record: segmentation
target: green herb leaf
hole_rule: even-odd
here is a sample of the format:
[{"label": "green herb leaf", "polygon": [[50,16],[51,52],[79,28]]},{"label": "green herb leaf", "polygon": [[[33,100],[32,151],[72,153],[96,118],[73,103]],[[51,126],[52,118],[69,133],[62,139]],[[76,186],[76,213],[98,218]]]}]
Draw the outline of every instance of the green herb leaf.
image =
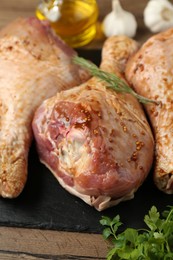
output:
[{"label": "green herb leaf", "polygon": [[101,220],[100,221],[101,224],[105,226],[110,226],[111,222],[112,221],[109,217],[103,216]]},{"label": "green herb leaf", "polygon": [[96,77],[108,83],[107,88],[110,88],[118,92],[124,93],[128,93],[132,95],[138,99],[139,101],[140,102],[145,104],[150,103],[154,103],[158,105],[160,104],[160,102],[155,100],[152,100],[137,94],[134,90],[127,85],[124,80],[123,80],[117,76],[115,74],[106,72],[100,69],[94,64],[91,62],[86,60],[86,59],[76,56],[73,57],[73,62],[83,67],[88,70],[91,74],[91,75]]},{"label": "green herb leaf", "polygon": [[129,259],[132,260],[169,260],[173,259],[173,206],[168,206],[169,210],[164,211],[161,219],[161,215],[155,206],[152,206],[147,215],[144,217],[144,221],[149,229],[144,229],[138,230],[131,228],[127,228],[122,232],[118,234],[118,228],[121,224],[119,215],[112,219],[104,216],[100,222],[104,227],[105,229],[103,230],[104,238],[109,240],[111,248],[108,252],[107,256],[107,260]]},{"label": "green herb leaf", "polygon": [[106,239],[110,237],[112,234],[113,236],[113,234],[110,228],[108,227],[104,229],[103,232],[103,237]]},{"label": "green herb leaf", "polygon": [[134,245],[138,236],[138,231],[132,228],[129,228],[125,230],[125,236],[127,241]]},{"label": "green herb leaf", "polygon": [[148,216],[147,214],[144,218],[144,221],[151,230],[156,230],[157,228],[157,221],[159,220],[160,214],[157,210],[155,206],[153,206],[150,210]]}]

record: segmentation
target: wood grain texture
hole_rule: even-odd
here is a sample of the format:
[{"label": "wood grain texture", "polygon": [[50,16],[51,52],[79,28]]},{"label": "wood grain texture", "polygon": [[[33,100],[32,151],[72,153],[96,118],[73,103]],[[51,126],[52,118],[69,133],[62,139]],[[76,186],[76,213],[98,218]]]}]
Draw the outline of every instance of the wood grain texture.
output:
[{"label": "wood grain texture", "polygon": [[32,229],[16,228],[12,228],[0,227],[0,259],[51,259],[98,259],[105,259],[107,251],[107,244],[104,240],[101,235],[93,234],[80,233],[66,232],[61,232],[45,230]]}]

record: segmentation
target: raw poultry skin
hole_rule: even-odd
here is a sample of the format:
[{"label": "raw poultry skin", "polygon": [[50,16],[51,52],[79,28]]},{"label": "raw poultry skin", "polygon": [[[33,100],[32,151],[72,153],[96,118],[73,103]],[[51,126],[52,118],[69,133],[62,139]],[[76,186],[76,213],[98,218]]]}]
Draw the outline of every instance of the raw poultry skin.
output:
[{"label": "raw poultry skin", "polygon": [[76,65],[72,64],[71,58],[75,53],[72,49],[67,46],[57,37],[52,33],[48,25],[42,23],[35,18],[28,18],[26,19],[20,18],[7,25],[0,33],[0,196],[11,198],[18,196],[22,191],[27,178],[28,151],[33,137],[31,124],[35,109],[40,105],[43,100],[53,95],[58,91],[66,89],[79,84],[88,78],[88,74],[82,70]]},{"label": "raw poultry skin", "polygon": [[126,72],[126,77],[133,86],[136,91],[137,92],[149,98],[156,100],[161,101],[161,105],[158,106],[149,104],[145,106],[149,116],[153,129],[156,144],[155,153],[155,157],[154,180],[158,188],[166,193],[171,194],[173,193],[173,28],[153,36],[145,43],[143,45],[133,58],[130,59],[127,65]]},{"label": "raw poultry skin", "polygon": [[[153,159],[153,149],[154,145],[151,131],[141,107],[137,100],[129,94],[122,94],[106,88],[106,84],[95,77],[78,87],[65,91],[60,92],[55,96],[45,101],[36,111],[33,122],[33,128],[40,159],[50,170],[65,189],[83,200],[88,204],[100,211],[117,204],[121,201],[133,198],[135,192],[143,182],[149,172]],[[124,67],[129,56],[131,56],[138,47],[136,42],[126,37],[111,37],[105,42],[102,53],[102,59],[101,68],[106,71],[116,73],[119,77],[123,77]]]}]

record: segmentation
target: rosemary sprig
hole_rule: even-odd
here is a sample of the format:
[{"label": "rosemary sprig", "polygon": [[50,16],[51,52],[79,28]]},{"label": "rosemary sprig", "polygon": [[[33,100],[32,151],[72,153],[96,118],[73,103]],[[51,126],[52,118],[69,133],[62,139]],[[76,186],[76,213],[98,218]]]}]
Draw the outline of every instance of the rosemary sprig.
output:
[{"label": "rosemary sprig", "polygon": [[91,62],[81,57],[75,56],[73,58],[73,62],[88,70],[91,74],[91,75],[96,77],[108,83],[107,87],[112,89],[118,92],[121,92],[128,93],[132,95],[138,99],[139,101],[140,102],[144,104],[151,103],[160,104],[160,102],[155,100],[149,99],[138,94],[123,81],[122,79],[115,75],[116,74],[106,72],[100,69],[94,64]]}]

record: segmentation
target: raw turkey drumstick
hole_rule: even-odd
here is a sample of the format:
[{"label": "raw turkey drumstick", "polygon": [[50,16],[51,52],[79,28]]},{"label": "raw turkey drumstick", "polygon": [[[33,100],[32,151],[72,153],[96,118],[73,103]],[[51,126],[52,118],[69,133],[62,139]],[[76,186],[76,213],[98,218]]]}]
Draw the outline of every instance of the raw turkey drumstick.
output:
[{"label": "raw turkey drumstick", "polygon": [[[95,207],[99,211],[112,206],[123,200],[132,199],[135,192],[144,181],[151,167],[153,159],[153,150],[154,144],[152,134],[141,107],[137,100],[129,94],[122,94],[106,88],[106,84],[98,79],[94,77],[92,79],[78,87],[60,93],[44,102],[37,110],[34,117],[33,124],[34,135],[36,140],[40,159],[52,172],[59,182],[66,190],[80,198],[90,205]],[[108,39],[105,43],[103,48],[101,68],[106,71],[115,73],[119,76],[122,77],[127,59],[137,50],[137,43],[126,37],[121,36]]]},{"label": "raw turkey drumstick", "polygon": [[132,84],[136,92],[146,97],[161,101],[161,106],[149,105],[151,106],[146,105],[146,109],[148,113],[153,129],[155,138],[156,146],[155,154],[156,160],[155,158],[154,180],[158,188],[166,193],[173,194],[173,28],[153,36],[144,44],[133,58],[129,60],[126,70],[126,76],[130,84]]},{"label": "raw turkey drumstick", "polygon": [[88,74],[72,63],[71,58],[75,52],[67,46],[57,37],[52,33],[48,25],[42,23],[35,18],[29,18],[27,19],[19,18],[4,28],[0,33],[0,196],[12,198],[18,196],[22,190],[25,184],[27,176],[27,172],[28,152],[33,136],[31,124],[35,109],[40,105],[43,100],[53,95],[58,91],[66,89],[79,84],[88,78]]}]

